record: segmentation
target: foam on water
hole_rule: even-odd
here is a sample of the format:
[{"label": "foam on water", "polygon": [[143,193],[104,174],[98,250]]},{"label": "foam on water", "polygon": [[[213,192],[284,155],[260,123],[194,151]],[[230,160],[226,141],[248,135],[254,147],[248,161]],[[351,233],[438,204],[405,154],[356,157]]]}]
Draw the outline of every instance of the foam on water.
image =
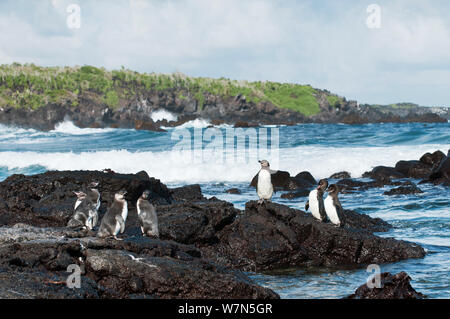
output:
[{"label": "foam on water", "polygon": [[197,119],[189,121],[185,123],[175,127],[163,127],[161,128],[168,129],[174,129],[193,128],[205,128],[211,125],[211,123],[205,119],[197,118]]},{"label": "foam on water", "polygon": [[169,121],[167,122],[173,121],[177,121],[177,116],[170,112],[166,110],[162,109],[154,111],[151,114],[151,119],[155,122],[165,120]]},{"label": "foam on water", "polygon": [[[126,150],[97,151],[76,153],[72,152],[54,152],[50,153],[32,152],[1,152],[0,167],[6,167],[12,169],[24,168],[35,165],[43,166],[49,170],[98,170],[109,168],[120,173],[134,173],[143,170],[165,182],[183,182],[187,183],[220,181],[233,182],[241,182],[250,181],[259,169],[257,150],[248,150],[248,158],[233,158],[228,154],[209,149],[192,151],[188,150],[153,152],[133,152]],[[406,146],[379,147],[337,148],[313,146],[303,146],[278,150],[278,158],[266,158],[274,164],[272,168],[287,171],[294,175],[307,169],[316,178],[328,177],[332,174],[344,170],[350,172],[353,177],[359,177],[366,171],[377,165],[394,165],[398,161],[404,159],[417,159],[425,152],[448,148],[450,145],[419,145],[414,147]]]},{"label": "foam on water", "polygon": [[97,134],[101,134],[106,133],[113,130],[112,128],[81,128],[76,126],[73,122],[66,120],[62,122],[61,122],[56,125],[54,130],[50,131],[50,133],[59,133],[71,135],[82,135]]}]

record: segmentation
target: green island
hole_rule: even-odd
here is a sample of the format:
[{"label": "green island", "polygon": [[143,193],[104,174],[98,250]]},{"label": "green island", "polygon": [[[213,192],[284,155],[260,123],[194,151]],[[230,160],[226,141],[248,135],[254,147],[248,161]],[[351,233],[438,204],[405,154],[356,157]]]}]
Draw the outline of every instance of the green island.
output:
[{"label": "green island", "polygon": [[325,91],[318,90],[308,85],[262,81],[240,81],[223,78],[216,79],[200,77],[190,77],[180,73],[167,74],[145,73],[139,73],[125,68],[109,71],[105,69],[91,66],[61,67],[43,67],[32,64],[14,64],[0,66],[0,107],[11,106],[15,108],[24,108],[37,109],[48,104],[67,104],[77,106],[83,94],[87,94],[99,102],[103,102],[113,109],[120,106],[122,101],[129,100],[138,94],[145,91],[174,91],[178,99],[185,99],[188,95],[197,100],[200,110],[203,106],[207,95],[216,95],[224,99],[233,98],[239,95],[244,96],[247,101],[257,104],[261,102],[270,102],[277,107],[295,110],[307,116],[318,114],[320,110],[318,96],[325,94],[327,102],[333,107],[337,106],[342,102],[343,98]]}]

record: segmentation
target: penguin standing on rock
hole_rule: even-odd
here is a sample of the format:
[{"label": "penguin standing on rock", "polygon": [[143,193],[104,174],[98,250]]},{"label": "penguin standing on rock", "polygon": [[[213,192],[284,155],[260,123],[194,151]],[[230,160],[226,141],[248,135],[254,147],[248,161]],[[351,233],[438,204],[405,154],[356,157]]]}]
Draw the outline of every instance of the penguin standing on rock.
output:
[{"label": "penguin standing on rock", "polygon": [[117,235],[125,231],[125,225],[128,213],[128,207],[126,199],[124,197],[127,192],[124,189],[115,194],[114,201],[103,218],[99,229],[96,237],[107,237],[111,236],[118,240]]},{"label": "penguin standing on rock", "polygon": [[141,229],[144,236],[153,237],[159,237],[158,217],[155,208],[148,200],[151,192],[146,189],[138,200],[136,205],[137,209],[138,216],[141,224]]},{"label": "penguin standing on rock", "polygon": [[101,202],[100,199],[100,193],[97,188],[99,184],[99,182],[98,181],[94,181],[90,183],[89,188],[87,192],[87,199],[91,202],[94,207],[94,209],[91,213],[87,222],[90,228],[91,229],[92,229],[97,225],[98,221],[98,211],[100,207]]},{"label": "penguin standing on rock", "polygon": [[74,192],[77,196],[77,200],[75,206],[75,211],[68,223],[67,226],[73,228],[77,228],[79,227],[92,229],[90,219],[94,215],[95,207],[92,203],[87,197],[87,193],[81,192]]},{"label": "penguin standing on rock", "polygon": [[309,195],[309,199],[305,206],[305,210],[309,210],[307,209],[310,208],[312,215],[318,220],[322,222],[326,221],[326,213],[324,204],[323,195],[328,186],[328,181],[325,179],[321,179],[318,184],[317,188],[311,191]]},{"label": "penguin standing on rock", "polygon": [[337,185],[333,184],[327,188],[328,195],[324,202],[326,214],[331,222],[338,227],[344,226],[344,219],[343,210],[340,202],[338,198],[339,189]]},{"label": "penguin standing on rock", "polygon": [[267,200],[270,201],[271,198],[274,192],[274,190],[271,178],[271,174],[270,165],[268,161],[266,160],[262,160],[258,162],[261,164],[261,168],[258,174],[257,186],[256,187],[257,194],[260,198],[258,202],[260,204]]}]

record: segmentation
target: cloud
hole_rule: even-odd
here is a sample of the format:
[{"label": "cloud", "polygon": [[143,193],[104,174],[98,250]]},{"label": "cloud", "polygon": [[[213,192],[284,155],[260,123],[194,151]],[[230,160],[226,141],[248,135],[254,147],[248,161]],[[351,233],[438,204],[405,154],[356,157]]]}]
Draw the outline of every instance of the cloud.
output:
[{"label": "cloud", "polygon": [[[391,103],[401,101],[411,101],[426,105],[448,105],[450,94],[446,88],[450,85],[450,27],[447,17],[450,10],[450,2],[437,0],[425,1],[415,0],[377,1],[381,8],[382,29],[370,29],[366,27],[367,6],[373,2],[347,1],[338,3],[334,1],[226,0],[129,0],[107,1],[44,0],[37,2],[21,1],[3,1],[0,5],[0,29],[9,31],[0,33],[0,58],[3,64],[13,61],[35,63],[45,65],[78,65],[89,64],[111,68],[125,67],[146,72],[170,72],[179,71],[195,76],[226,77],[240,79],[308,83],[362,102],[375,103]],[[82,29],[69,29],[66,23],[67,5],[77,2],[81,8]]]}]

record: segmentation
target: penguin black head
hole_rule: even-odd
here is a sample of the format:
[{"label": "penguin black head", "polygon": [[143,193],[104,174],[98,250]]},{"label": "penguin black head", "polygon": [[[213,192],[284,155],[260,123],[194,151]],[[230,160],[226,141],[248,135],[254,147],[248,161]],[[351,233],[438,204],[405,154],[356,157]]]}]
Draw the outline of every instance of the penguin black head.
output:
[{"label": "penguin black head", "polygon": [[266,160],[260,160],[258,161],[261,165],[261,167],[270,167],[270,165],[268,161]]},{"label": "penguin black head", "polygon": [[339,189],[337,185],[333,184],[332,184],[328,187],[327,191],[328,193],[333,194],[337,194],[339,191]]},{"label": "penguin black head", "polygon": [[79,201],[80,200],[84,200],[86,198],[87,194],[81,191],[78,192],[74,191],[74,192],[76,195]]},{"label": "penguin black head", "polygon": [[89,185],[90,188],[94,188],[98,187],[99,183],[99,181],[97,180],[93,180]]},{"label": "penguin black head", "polygon": [[317,189],[318,190],[326,191],[324,190],[326,190],[328,186],[328,182],[327,179],[321,179],[318,184]]},{"label": "penguin black head", "polygon": [[122,201],[126,198],[124,198],[127,193],[127,191],[125,190],[121,190],[115,194],[115,199],[119,201]]},{"label": "penguin black head", "polygon": [[142,193],[141,198],[146,200],[149,199],[150,195],[150,191],[148,190],[146,190]]}]

